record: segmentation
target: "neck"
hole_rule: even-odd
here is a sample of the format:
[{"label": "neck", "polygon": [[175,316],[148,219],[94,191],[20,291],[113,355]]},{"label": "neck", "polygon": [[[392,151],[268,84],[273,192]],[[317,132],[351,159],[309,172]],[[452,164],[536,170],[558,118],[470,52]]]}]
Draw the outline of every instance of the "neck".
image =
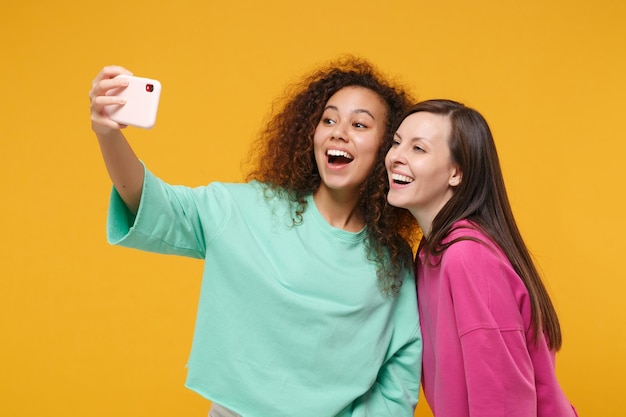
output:
[{"label": "neck", "polygon": [[449,200],[450,200],[451,196],[450,194],[440,201],[435,201],[428,205],[421,205],[418,207],[407,207],[411,213],[416,219],[422,231],[424,237],[427,238],[432,234],[432,226],[434,219]]},{"label": "neck", "polygon": [[365,226],[360,212],[357,208],[358,193],[352,193],[340,192],[321,186],[313,195],[315,203],[319,212],[331,226],[351,232],[358,232]]},{"label": "neck", "polygon": [[410,210],[413,215],[417,221],[419,226],[422,231],[424,238],[428,238],[431,234],[432,225],[435,215],[431,215],[430,213],[414,210]]}]

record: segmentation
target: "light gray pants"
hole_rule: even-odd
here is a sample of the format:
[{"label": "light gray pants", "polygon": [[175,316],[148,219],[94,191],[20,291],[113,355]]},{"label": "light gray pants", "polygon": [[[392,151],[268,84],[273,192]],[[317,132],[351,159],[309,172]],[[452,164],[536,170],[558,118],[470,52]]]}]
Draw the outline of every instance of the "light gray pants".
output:
[{"label": "light gray pants", "polygon": [[212,406],[209,412],[209,417],[242,417],[242,416],[227,409],[223,407],[218,404],[212,403]]}]

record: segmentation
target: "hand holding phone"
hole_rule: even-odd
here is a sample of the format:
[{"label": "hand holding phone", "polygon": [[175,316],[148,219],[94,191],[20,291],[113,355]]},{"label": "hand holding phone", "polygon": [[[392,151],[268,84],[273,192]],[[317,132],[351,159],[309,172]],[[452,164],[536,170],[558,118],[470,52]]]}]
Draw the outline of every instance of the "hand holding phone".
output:
[{"label": "hand holding phone", "polygon": [[161,84],[158,80],[141,77],[125,75],[123,74],[116,77],[124,77],[128,79],[128,85],[124,88],[116,88],[109,91],[105,94],[126,98],[125,104],[121,105],[107,105],[104,109],[110,118],[118,123],[148,129],[152,128],[155,124],[161,90]]}]

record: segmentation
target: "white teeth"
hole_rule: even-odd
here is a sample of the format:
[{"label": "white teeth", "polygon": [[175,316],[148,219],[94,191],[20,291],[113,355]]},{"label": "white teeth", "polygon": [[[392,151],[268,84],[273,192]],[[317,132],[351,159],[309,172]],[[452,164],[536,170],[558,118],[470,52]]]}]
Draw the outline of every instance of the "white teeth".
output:
[{"label": "white teeth", "polygon": [[399,182],[406,183],[410,183],[414,181],[414,179],[410,178],[410,177],[399,174],[397,174],[393,173],[392,176],[391,176],[394,181]]},{"label": "white teeth", "polygon": [[327,156],[342,157],[349,159],[354,159],[354,157],[348,153],[344,151],[332,149],[330,149],[326,151]]}]

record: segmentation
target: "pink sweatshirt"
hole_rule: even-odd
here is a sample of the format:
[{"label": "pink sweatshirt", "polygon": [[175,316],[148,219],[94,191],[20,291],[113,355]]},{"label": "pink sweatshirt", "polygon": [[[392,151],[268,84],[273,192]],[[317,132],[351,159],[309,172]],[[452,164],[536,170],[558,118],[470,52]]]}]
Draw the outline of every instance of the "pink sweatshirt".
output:
[{"label": "pink sweatshirt", "polygon": [[[577,415],[562,391],[555,375],[555,353],[549,350],[546,341],[542,336],[536,345],[530,342],[530,324],[531,312],[528,292],[504,254],[482,233],[474,229],[462,228],[452,232],[445,241],[460,236],[473,236],[488,244],[465,240],[453,244],[441,256],[441,263],[435,268],[425,265],[422,251],[417,258],[417,288],[420,318],[423,336],[423,390],[435,417],[535,417],[569,417]],[[471,225],[466,220],[456,225]]]}]

